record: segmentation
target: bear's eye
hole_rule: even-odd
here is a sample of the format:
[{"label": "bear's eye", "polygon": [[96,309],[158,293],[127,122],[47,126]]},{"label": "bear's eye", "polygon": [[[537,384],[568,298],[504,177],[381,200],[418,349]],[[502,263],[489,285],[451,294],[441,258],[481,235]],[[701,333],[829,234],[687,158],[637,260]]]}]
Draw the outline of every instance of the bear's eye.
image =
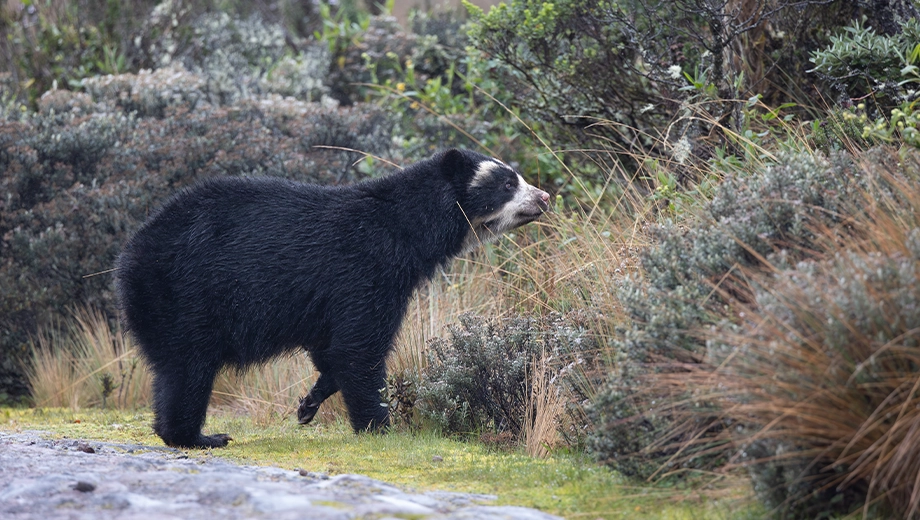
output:
[{"label": "bear's eye", "polygon": [[511,191],[513,188],[513,184],[509,181],[507,181],[505,185],[505,189],[509,191]]}]

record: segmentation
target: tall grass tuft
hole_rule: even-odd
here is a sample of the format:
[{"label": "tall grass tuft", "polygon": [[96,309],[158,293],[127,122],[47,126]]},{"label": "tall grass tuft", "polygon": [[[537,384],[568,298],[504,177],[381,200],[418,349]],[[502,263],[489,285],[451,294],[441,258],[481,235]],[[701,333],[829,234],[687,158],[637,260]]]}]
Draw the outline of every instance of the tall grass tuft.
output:
[{"label": "tall grass tuft", "polygon": [[34,402],[39,406],[69,407],[75,409],[88,406],[110,406],[120,408],[134,408],[147,405],[149,401],[149,377],[131,340],[117,326],[113,329],[99,310],[85,308],[74,311],[64,327],[48,328],[36,337],[31,346],[31,365],[26,368]]},{"label": "tall grass tuft", "polygon": [[546,458],[552,450],[560,444],[560,438],[559,425],[565,411],[566,398],[562,394],[562,389],[557,385],[549,361],[545,353],[542,357],[534,360],[529,379],[529,396],[526,404],[523,437],[523,443],[528,455],[537,458]]},{"label": "tall grass tuft", "polygon": [[[788,263],[782,253],[772,257],[769,272],[747,270],[742,277],[751,289],[748,301],[730,300],[730,319],[708,333],[706,362],[677,373],[659,374],[649,380],[660,388],[670,388],[684,400],[666,405],[683,411],[682,427],[695,426],[697,434],[680,449],[724,455],[725,468],[744,468],[750,473],[756,493],[780,516],[813,517],[817,514],[858,512],[895,518],[915,518],[920,512],[920,400],[920,169],[920,157],[911,151],[878,150],[865,157],[861,172],[868,182],[847,209],[847,218],[841,225],[814,229],[816,240],[809,251],[789,256],[806,259]],[[699,424],[700,410],[707,405],[708,417],[718,408],[715,421]]]}]

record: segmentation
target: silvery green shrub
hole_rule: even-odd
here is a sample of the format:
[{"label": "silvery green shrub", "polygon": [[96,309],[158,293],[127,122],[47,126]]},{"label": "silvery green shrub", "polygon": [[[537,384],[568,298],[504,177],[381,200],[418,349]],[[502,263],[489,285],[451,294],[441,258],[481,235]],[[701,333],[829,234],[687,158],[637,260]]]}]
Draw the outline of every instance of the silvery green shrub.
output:
[{"label": "silvery green shrub", "polygon": [[[840,415],[864,419],[865,425],[853,419],[846,431],[818,433],[806,427],[777,425],[788,433],[782,438],[766,436],[745,442],[741,454],[752,479],[754,490],[767,506],[788,517],[813,517],[830,512],[845,514],[880,496],[896,511],[906,511],[913,488],[899,478],[891,479],[890,472],[880,471],[872,496],[866,497],[870,485],[866,471],[842,485],[826,488],[827,481],[841,481],[851,470],[848,463],[837,461],[854,431],[868,427],[866,434],[873,439],[891,433],[899,414],[875,412],[884,408],[901,410],[912,394],[894,391],[915,377],[918,342],[916,331],[920,329],[920,229],[914,228],[907,234],[904,251],[843,251],[823,261],[803,261],[782,270],[754,289],[756,305],[768,324],[750,332],[749,340],[760,345],[781,344],[776,347],[747,350],[744,344],[738,345],[747,360],[738,369],[757,377],[767,376],[785,384],[766,391],[781,400],[807,400],[817,388],[833,396],[833,405]],[[909,437],[892,433],[890,451],[912,450]],[[771,355],[772,349],[783,352],[783,359],[800,357],[782,369],[775,368],[778,355]],[[878,465],[910,465],[910,457],[895,457]],[[818,349],[828,364],[812,367],[813,351]],[[862,449],[854,446],[850,459]],[[765,331],[787,331],[779,336]]]},{"label": "silvery green shrub", "polygon": [[[219,105],[232,104],[242,99],[273,93],[308,101],[318,101],[328,90],[324,81],[329,72],[330,56],[326,46],[317,42],[293,41],[281,25],[266,22],[257,11],[245,17],[221,11],[200,13],[193,19],[181,3],[163,2],[152,11],[147,22],[150,33],[156,35],[151,42],[143,42],[156,70],[169,68],[187,71],[197,77],[200,84],[195,86],[207,102]],[[178,25],[171,20],[185,19],[188,25]]]},{"label": "silvery green shrub", "polygon": [[913,16],[897,20],[897,31],[887,35],[858,19],[831,37],[830,42],[826,47],[812,51],[810,59],[814,66],[812,70],[834,86],[841,94],[851,98],[862,98],[870,93],[880,109],[891,108],[902,102],[915,100],[916,82],[903,82],[902,70],[920,39],[920,21],[916,20],[917,7],[906,5]]},{"label": "silvery green shrub", "polygon": [[[660,442],[671,422],[667,414],[647,415],[655,396],[637,394],[643,375],[656,370],[671,370],[667,364],[698,363],[707,353],[704,330],[723,321],[725,296],[745,298],[746,289],[730,276],[736,267],[753,268],[769,257],[785,258],[783,251],[806,249],[815,245],[812,225],[840,222],[858,187],[866,185],[850,157],[839,153],[829,159],[811,153],[786,153],[776,163],[744,176],[728,177],[718,188],[704,215],[683,227],[668,223],[652,226],[648,231],[653,243],[640,255],[642,277],[633,275],[620,281],[617,295],[629,317],[629,324],[619,329],[615,346],[619,355],[618,370],[611,373],[606,390],[599,393],[588,408],[596,430],[590,444],[595,454],[609,465],[625,473],[647,478],[654,469],[654,461],[668,452],[637,453],[652,443],[674,446],[681,439]],[[637,461],[628,460],[630,452],[641,458]]]},{"label": "silvery green shrub", "polygon": [[600,380],[600,351],[596,340],[589,331],[587,314],[571,313],[567,315],[555,314],[544,317],[522,316],[498,320],[467,314],[461,316],[458,323],[448,327],[448,338],[434,338],[428,345],[427,353],[429,365],[420,378],[418,393],[418,408],[422,419],[448,433],[471,434],[486,431],[509,432],[518,437],[523,430],[530,388],[529,383],[535,369],[548,371],[551,381],[564,396],[569,422],[563,418],[559,428],[568,442],[578,442],[585,435],[583,418],[571,414],[580,414],[590,386]]}]

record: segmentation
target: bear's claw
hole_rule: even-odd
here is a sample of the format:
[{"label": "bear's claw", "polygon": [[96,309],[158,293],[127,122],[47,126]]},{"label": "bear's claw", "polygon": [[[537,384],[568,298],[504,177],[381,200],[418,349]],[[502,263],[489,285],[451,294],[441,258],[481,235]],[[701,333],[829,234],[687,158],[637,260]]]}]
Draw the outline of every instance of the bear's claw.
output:
[{"label": "bear's claw", "polygon": [[301,400],[297,415],[299,424],[305,425],[312,421],[318,410],[320,404],[314,404],[306,397]]}]

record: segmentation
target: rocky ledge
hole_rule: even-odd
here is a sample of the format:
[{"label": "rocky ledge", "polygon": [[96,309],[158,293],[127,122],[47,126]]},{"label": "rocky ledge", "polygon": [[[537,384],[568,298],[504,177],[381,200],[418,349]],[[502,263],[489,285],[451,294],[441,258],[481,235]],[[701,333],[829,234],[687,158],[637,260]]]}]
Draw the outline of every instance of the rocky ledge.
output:
[{"label": "rocky ledge", "polygon": [[49,440],[39,432],[0,433],[0,518],[9,519],[200,519],[204,520],[249,518],[338,520],[402,518],[492,520],[504,519],[547,520],[559,518],[533,509],[488,505],[496,496],[445,492],[412,492],[360,475],[328,475],[278,468],[237,465],[218,458],[192,459],[175,449],[66,439]]}]

